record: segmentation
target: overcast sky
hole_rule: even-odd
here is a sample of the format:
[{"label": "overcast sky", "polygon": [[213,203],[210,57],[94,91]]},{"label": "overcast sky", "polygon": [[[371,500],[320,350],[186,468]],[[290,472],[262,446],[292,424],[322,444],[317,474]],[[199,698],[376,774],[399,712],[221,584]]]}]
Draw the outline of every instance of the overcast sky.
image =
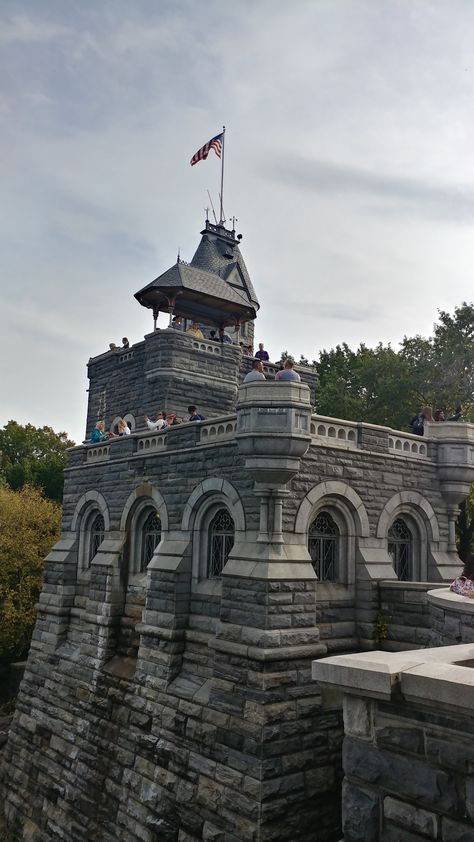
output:
[{"label": "overcast sky", "polygon": [[84,436],[87,360],[126,334],[134,343],[153,327],[151,314],[137,303],[132,294],[174,264],[177,253],[189,261],[200,239],[208,188],[218,206],[219,163],[214,154],[191,169],[191,155],[226,124],[225,213],[243,235],[242,251],[261,304],[255,333],[276,360],[283,349],[315,359],[319,351],[345,341],[352,346],[392,341],[394,348],[404,335],[431,335],[437,312],[473,300],[474,228],[474,7],[472,0],[279,0],[206,0],[2,0],[0,11],[0,159],[2,200],[0,214],[1,292],[0,425],[11,418],[68,431],[77,441]]}]

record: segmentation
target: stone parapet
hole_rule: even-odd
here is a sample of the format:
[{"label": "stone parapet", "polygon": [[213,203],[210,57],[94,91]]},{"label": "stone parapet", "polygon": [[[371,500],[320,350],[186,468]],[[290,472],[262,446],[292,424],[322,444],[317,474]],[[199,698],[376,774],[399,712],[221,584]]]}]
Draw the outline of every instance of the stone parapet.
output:
[{"label": "stone parapet", "polygon": [[473,755],[469,742],[469,727],[474,699],[474,644],[394,654],[378,652],[329,658],[313,662],[313,676],[325,692],[337,690],[343,694],[344,726],[343,766],[345,774],[342,797],[344,842],[382,842],[400,840],[415,842],[430,839],[451,841],[472,839],[474,818],[474,791],[471,772]]}]

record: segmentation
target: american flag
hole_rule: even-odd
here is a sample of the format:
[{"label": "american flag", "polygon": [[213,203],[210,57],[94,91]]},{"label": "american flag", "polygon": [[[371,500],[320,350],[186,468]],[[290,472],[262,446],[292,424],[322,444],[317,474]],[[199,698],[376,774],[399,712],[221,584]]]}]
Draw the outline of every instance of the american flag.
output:
[{"label": "american flag", "polygon": [[214,137],[195,153],[191,159],[190,163],[191,167],[200,161],[207,159],[210,150],[213,149],[218,157],[221,157],[223,138],[223,133],[222,133]]}]

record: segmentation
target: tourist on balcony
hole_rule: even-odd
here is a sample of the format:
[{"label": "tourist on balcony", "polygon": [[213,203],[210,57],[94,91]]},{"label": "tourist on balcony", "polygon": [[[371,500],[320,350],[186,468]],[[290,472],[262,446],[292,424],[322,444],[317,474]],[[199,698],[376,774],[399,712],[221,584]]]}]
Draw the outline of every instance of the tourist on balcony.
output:
[{"label": "tourist on balcony", "polygon": [[450,591],[460,595],[466,596],[470,598],[474,598],[474,555],[470,555],[467,561],[465,562],[462,574],[453,581],[450,586]]},{"label": "tourist on balcony", "polygon": [[438,423],[446,421],[445,416],[443,410],[439,409],[437,409],[433,414],[433,419],[435,423]]},{"label": "tourist on balcony", "polygon": [[220,327],[218,331],[218,341],[223,344],[228,343],[232,344],[232,340],[230,336],[226,333],[223,327]]},{"label": "tourist on balcony", "polygon": [[264,345],[263,343],[259,343],[259,349],[255,354],[255,358],[256,358],[262,361],[269,361],[269,357],[268,352],[264,349]]},{"label": "tourist on balcony", "polygon": [[212,341],[217,341],[216,331],[215,329],[211,329],[209,333],[209,339]]},{"label": "tourist on balcony", "polygon": [[422,411],[411,420],[410,425],[412,433],[416,435],[423,436],[425,427],[427,423],[434,423],[434,419],[431,407],[427,406],[423,406]]},{"label": "tourist on balcony", "polygon": [[117,424],[118,436],[121,437],[127,436],[131,434],[131,431],[127,423],[124,419],[120,419]]},{"label": "tourist on balcony", "polygon": [[458,405],[455,410],[455,411],[451,416],[446,419],[446,421],[457,421],[461,419],[463,412],[462,406]]},{"label": "tourist on balcony", "polygon": [[92,432],[90,439],[91,443],[99,443],[107,440],[113,434],[105,433],[105,424],[103,420],[97,422],[95,428]]},{"label": "tourist on balcony", "polygon": [[110,344],[109,342],[109,350],[112,351],[118,350],[118,345],[117,347],[116,343],[111,342]]},{"label": "tourist on balcony", "polygon": [[144,417],[145,423],[150,430],[155,431],[163,429],[168,426],[167,417],[165,412],[161,411],[158,415],[156,421],[152,422],[146,414]]},{"label": "tourist on balcony", "polygon": [[183,330],[182,318],[178,316],[174,316],[172,319],[170,327],[177,330]]},{"label": "tourist on balcony", "polygon": [[279,381],[301,381],[300,375],[294,370],[294,361],[290,359],[287,359],[284,364],[284,368],[276,373],[275,379]]},{"label": "tourist on balcony", "polygon": [[259,381],[266,380],[263,370],[263,364],[261,360],[254,360],[252,370],[248,372],[243,381],[244,384]]},{"label": "tourist on balcony", "polygon": [[122,350],[128,350],[129,348],[129,341],[127,337],[123,337],[122,340]]},{"label": "tourist on balcony", "polygon": [[177,416],[175,412],[170,412],[166,417],[167,425],[170,426],[174,426],[179,424],[180,422],[177,418]]},{"label": "tourist on balcony", "polygon": [[204,336],[202,332],[199,327],[199,323],[195,322],[194,321],[188,329],[187,329],[186,333],[196,339],[204,339]]},{"label": "tourist on balcony", "polygon": [[190,422],[199,422],[205,420],[204,417],[197,413],[197,409],[195,405],[191,405],[187,407],[190,414],[190,416],[188,420]]}]

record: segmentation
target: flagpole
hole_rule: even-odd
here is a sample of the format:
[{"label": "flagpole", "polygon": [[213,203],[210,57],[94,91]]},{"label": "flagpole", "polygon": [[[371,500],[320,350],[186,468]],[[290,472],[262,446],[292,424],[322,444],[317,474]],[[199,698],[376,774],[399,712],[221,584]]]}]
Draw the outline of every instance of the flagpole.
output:
[{"label": "flagpole", "polygon": [[224,224],[223,201],[223,190],[224,168],[224,161],[225,139],[225,126],[223,126],[222,139],[222,145],[221,168],[221,177],[220,200],[220,224]]}]

